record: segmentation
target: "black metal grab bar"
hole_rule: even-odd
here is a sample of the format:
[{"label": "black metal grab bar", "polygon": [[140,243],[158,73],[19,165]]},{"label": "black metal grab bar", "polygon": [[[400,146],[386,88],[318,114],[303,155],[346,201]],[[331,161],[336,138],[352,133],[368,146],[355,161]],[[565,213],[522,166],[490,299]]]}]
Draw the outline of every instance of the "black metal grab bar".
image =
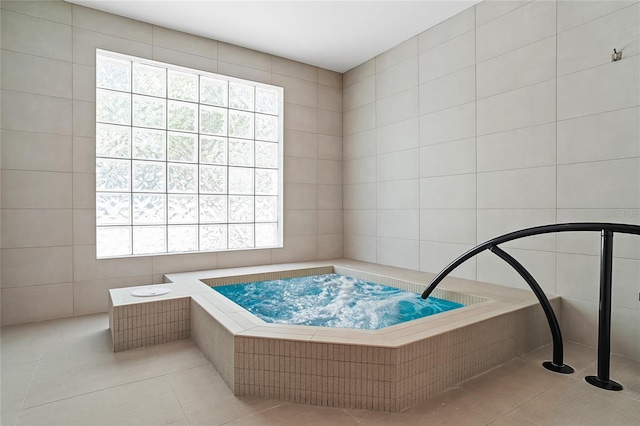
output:
[{"label": "black metal grab bar", "polygon": [[423,300],[427,298],[445,277],[464,262],[485,250],[489,250],[507,262],[527,283],[533,291],[542,307],[548,322],[552,336],[553,346],[553,361],[544,361],[543,366],[551,371],[567,374],[574,372],[573,368],[565,364],[563,360],[563,346],[560,328],[552,307],[543,291],[533,277],[518,261],[498,247],[499,244],[526,237],[550,233],[567,232],[597,231],[601,233],[600,272],[600,294],[598,344],[598,358],[597,375],[584,377],[586,381],[595,386],[609,390],[622,390],[622,385],[610,379],[610,341],[611,319],[611,295],[613,252],[613,236],[615,232],[640,235],[640,226],[628,224],[589,222],[582,223],[568,223],[545,225],[519,230],[494,238],[476,246],[457,258],[436,275],[422,295]]}]

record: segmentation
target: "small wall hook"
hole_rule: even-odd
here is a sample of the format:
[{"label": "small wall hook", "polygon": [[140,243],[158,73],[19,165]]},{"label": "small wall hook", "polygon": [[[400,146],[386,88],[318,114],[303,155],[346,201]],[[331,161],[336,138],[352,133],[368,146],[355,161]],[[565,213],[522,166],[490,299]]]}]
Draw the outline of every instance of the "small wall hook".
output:
[{"label": "small wall hook", "polygon": [[622,54],[621,50],[619,53],[614,47],[613,52],[614,52],[611,56],[611,61],[614,62],[622,59]]}]

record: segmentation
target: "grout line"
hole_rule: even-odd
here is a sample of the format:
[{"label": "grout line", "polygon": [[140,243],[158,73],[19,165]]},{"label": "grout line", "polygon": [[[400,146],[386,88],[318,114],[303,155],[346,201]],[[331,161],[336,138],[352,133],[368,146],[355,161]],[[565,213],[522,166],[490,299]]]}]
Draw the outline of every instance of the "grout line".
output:
[{"label": "grout line", "polygon": [[[556,34],[562,34],[575,29],[581,26],[586,25],[598,20],[620,12],[623,10],[639,5],[637,1],[629,5],[609,12],[603,15],[599,15],[594,18],[589,20],[565,29],[558,33],[558,26],[557,19],[558,13],[556,12]],[[557,3],[556,5],[556,10],[558,9]]]}]

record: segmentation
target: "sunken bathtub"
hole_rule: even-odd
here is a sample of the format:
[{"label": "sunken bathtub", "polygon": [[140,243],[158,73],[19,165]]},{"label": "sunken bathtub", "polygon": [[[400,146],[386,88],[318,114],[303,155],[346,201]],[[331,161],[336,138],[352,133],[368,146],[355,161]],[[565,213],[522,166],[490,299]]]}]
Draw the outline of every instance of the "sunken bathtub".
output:
[{"label": "sunken bathtub", "polygon": [[[249,396],[326,406],[391,411],[399,411],[438,394],[490,369],[550,342],[547,322],[535,296],[528,291],[449,277],[432,295],[468,306],[376,330],[366,330],[266,323],[210,288],[218,286],[330,273],[336,273],[421,294],[433,275],[419,272],[349,260],[338,260],[169,274],[165,276],[166,284],[146,287],[170,292],[155,297],[137,298],[131,295],[132,288],[110,289],[110,322],[115,351],[187,338],[191,338],[217,370],[235,396]],[[551,296],[550,300],[557,312],[559,299]]]}]

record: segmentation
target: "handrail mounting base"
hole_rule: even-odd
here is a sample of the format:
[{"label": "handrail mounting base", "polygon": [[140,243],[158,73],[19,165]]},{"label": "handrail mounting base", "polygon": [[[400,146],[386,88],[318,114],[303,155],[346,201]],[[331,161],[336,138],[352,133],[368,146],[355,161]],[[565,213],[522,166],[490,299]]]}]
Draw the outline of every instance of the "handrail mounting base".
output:
[{"label": "handrail mounting base", "polygon": [[586,376],[585,379],[588,383],[592,385],[606,390],[615,391],[619,391],[623,390],[623,386],[619,383],[615,381],[611,380],[602,380],[595,376]]},{"label": "handrail mounting base", "polygon": [[546,361],[542,363],[543,367],[549,370],[557,373],[566,374],[570,374],[574,373],[575,370],[570,366],[565,364],[559,365],[555,364],[551,361]]}]

